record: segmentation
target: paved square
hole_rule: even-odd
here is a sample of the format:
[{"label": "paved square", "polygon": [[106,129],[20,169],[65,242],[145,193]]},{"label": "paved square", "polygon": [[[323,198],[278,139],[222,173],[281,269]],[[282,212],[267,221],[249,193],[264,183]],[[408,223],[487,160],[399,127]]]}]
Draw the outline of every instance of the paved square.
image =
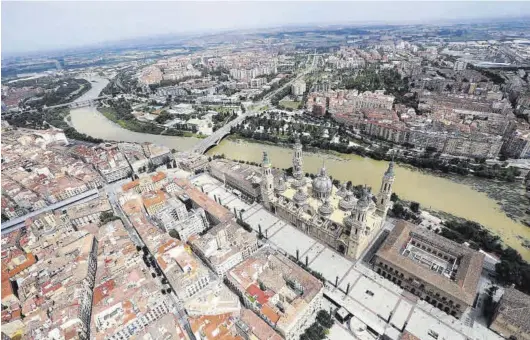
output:
[{"label": "paved square", "polygon": [[356,281],[361,275],[362,274],[357,271],[353,269],[349,271],[349,272],[342,280],[339,285],[339,288],[345,292],[347,287],[348,283],[350,283],[350,291],[352,290]]},{"label": "paved square", "polygon": [[[206,193],[212,198],[214,198],[214,194],[218,195],[212,191],[218,190],[216,189],[219,187],[215,184],[213,184],[207,183],[209,184],[205,184],[202,186],[202,190]],[[200,189],[200,186],[199,187]]]},{"label": "paved square", "polygon": [[359,279],[355,285],[350,291],[349,295],[364,306],[380,316],[385,320],[389,320],[390,314],[396,306],[400,297],[395,295],[377,283],[364,276],[359,278]]},{"label": "paved square", "polygon": [[269,233],[269,240],[276,245],[291,255],[296,257],[296,250],[298,249],[300,255],[307,251],[311,247],[315,241],[311,238],[291,225],[286,225],[275,234],[271,237]]},{"label": "paved square", "polygon": [[346,273],[350,267],[352,267],[353,263],[341,256],[327,248],[320,254],[315,259],[310,265],[311,269],[321,273],[326,279],[334,284],[337,276],[338,276],[340,281]]},{"label": "paved square", "polygon": [[320,243],[321,242],[315,240],[315,242],[311,248],[304,254],[301,254],[301,258],[302,256],[304,261],[305,261],[305,257],[308,256],[308,260],[310,264],[325,248],[325,246]]},{"label": "paved square", "polygon": [[335,322],[335,324],[333,325],[329,331],[328,337],[329,339],[340,340],[356,340],[355,336],[348,332],[347,330],[340,326]]},{"label": "paved square", "polygon": [[221,185],[223,184],[211,176],[207,174],[203,173],[191,179],[191,181],[194,185],[198,186],[205,185],[214,185],[216,186]]},{"label": "paved square", "polygon": [[420,339],[427,339],[436,338],[440,339],[463,340],[467,338],[463,335],[451,328],[447,325],[442,323],[434,317],[424,312],[418,308],[415,308],[407,324],[406,330]]},{"label": "paved square", "polygon": [[391,320],[391,324],[392,324],[396,327],[401,330],[405,325],[405,323],[413,307],[413,305],[405,300],[401,299],[395,311],[392,316]]},{"label": "paved square", "polygon": [[234,197],[236,196],[231,193],[227,192],[224,188],[220,187],[218,187],[208,192],[208,195],[213,198],[215,196],[214,195],[221,199],[221,203],[224,204],[232,199],[232,197]]},{"label": "paved square", "polygon": [[262,209],[252,214],[251,215],[250,213],[248,218],[244,218],[245,222],[249,224],[254,230],[259,230],[259,225],[261,225],[262,231],[269,228],[271,226],[278,221],[278,218],[272,215],[268,212],[267,211]]},{"label": "paved square", "polygon": [[226,201],[222,203],[229,208],[232,213],[234,212],[234,206],[238,212],[243,209],[247,209],[249,205],[237,197],[233,197],[229,200],[226,200]]},{"label": "paved square", "polygon": [[281,229],[287,225],[284,221],[280,220],[279,220],[274,224],[269,227],[270,228],[265,229],[267,232],[267,236],[270,237],[271,237]]},{"label": "paved square", "polygon": [[246,209],[245,210],[242,215],[244,220],[246,221],[247,218],[255,213],[261,209],[262,209],[262,206],[256,203],[250,206]]}]

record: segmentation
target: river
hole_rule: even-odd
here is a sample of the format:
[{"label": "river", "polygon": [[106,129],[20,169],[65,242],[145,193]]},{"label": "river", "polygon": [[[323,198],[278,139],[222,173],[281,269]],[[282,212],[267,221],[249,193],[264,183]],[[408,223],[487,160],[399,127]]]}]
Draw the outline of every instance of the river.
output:
[{"label": "river", "polygon": [[[419,202],[422,206],[438,211],[444,211],[456,216],[476,221],[501,237],[504,243],[519,251],[526,260],[530,260],[530,249],[523,248],[521,237],[530,240],[530,228],[509,218],[501,208],[498,201],[490,197],[485,193],[473,189],[478,180],[471,183],[462,183],[405,167],[396,166],[396,179],[393,190],[403,199]],[[78,131],[91,136],[108,140],[132,142],[151,142],[179,150],[186,150],[192,147],[199,139],[193,138],[166,136],[138,133],[127,130],[109,120],[92,107],[85,107],[71,110],[71,123]],[[304,158],[304,172],[317,173],[324,160],[330,175],[341,181],[351,180],[354,184],[367,184],[375,190],[379,189],[381,177],[387,167],[387,162],[374,160],[354,155],[343,155],[343,157],[333,157],[317,154],[305,153]],[[253,143],[239,143],[225,139],[216,147],[208,151],[208,154],[225,154],[227,158],[261,162],[262,151],[267,151],[274,166],[286,169],[291,166],[292,153],[290,149],[276,146]],[[96,98],[109,81],[102,78],[92,78],[92,89],[77,100]],[[496,184],[502,189],[506,184]],[[484,179],[483,185],[490,185]]]},{"label": "river", "polygon": [[[197,138],[188,137],[166,136],[140,133],[127,130],[109,120],[104,116],[94,107],[83,107],[70,110],[71,123],[77,131],[93,137],[108,140],[128,142],[150,142],[156,144],[163,145],[181,151],[187,150],[198,142]],[[92,88],[82,96],[75,101],[80,101],[97,98],[104,87],[108,84],[108,80],[100,77],[95,77],[91,78],[85,78],[92,83]]]},{"label": "river", "polygon": [[[520,238],[530,239],[530,228],[509,218],[501,208],[497,201],[489,197],[486,193],[475,190],[472,186],[456,182],[452,180],[398,165],[396,169],[396,178],[393,189],[402,199],[419,202],[423,207],[438,211],[444,211],[454,215],[478,222],[502,238],[504,243],[518,250],[526,260],[530,260],[530,250],[523,247]],[[329,174],[342,182],[351,180],[354,185],[365,184],[371,186],[373,191],[379,191],[382,176],[389,162],[375,160],[354,155],[330,156],[324,154],[304,153],[304,172],[317,173],[324,161]],[[263,151],[267,151],[273,166],[281,168],[287,168],[292,166],[292,151],[287,148],[248,142],[239,143],[229,140],[223,140],[220,145],[208,151],[208,154],[225,154],[226,158],[257,162],[261,161]],[[486,181],[478,179],[475,181]]]}]

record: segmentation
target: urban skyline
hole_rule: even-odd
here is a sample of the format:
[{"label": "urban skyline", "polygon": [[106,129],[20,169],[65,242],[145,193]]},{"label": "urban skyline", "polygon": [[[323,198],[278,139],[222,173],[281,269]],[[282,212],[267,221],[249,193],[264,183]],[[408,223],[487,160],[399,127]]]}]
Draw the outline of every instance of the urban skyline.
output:
[{"label": "urban skyline", "polygon": [[[275,2],[260,1],[254,2],[149,2],[48,2],[3,2],[2,7],[2,50],[4,55],[17,55],[84,47],[88,45],[109,45],[125,40],[145,39],[150,37],[164,35],[209,34],[221,31],[261,29],[289,26],[348,25],[432,24],[465,23],[470,20],[484,21],[494,19],[521,19],[530,15],[530,2],[483,2],[477,7],[477,2],[387,2],[383,1],[365,2],[305,2],[301,1]],[[35,20],[26,20],[35,13],[40,13]],[[254,15],[260,13],[259,18]]]}]

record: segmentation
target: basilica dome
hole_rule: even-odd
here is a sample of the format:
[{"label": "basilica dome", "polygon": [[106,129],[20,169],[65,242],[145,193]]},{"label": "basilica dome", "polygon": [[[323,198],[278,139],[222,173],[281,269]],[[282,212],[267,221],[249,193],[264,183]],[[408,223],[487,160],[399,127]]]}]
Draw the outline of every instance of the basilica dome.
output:
[{"label": "basilica dome", "polygon": [[312,184],[313,192],[314,197],[322,199],[327,198],[330,196],[332,189],[332,181],[327,175],[325,167],[323,167],[320,172],[318,176],[314,179]]}]

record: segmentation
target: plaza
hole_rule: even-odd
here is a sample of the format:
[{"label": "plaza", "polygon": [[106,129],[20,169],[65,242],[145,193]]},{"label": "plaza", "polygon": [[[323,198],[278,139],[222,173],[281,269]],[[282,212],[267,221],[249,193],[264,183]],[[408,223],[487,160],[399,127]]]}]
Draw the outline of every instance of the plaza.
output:
[{"label": "plaza", "polygon": [[[447,339],[464,339],[468,337],[479,340],[503,339],[478,322],[473,322],[474,316],[458,320],[428,303],[413,296],[392,282],[379,275],[361,260],[355,261],[344,257],[319,241],[312,238],[295,227],[271,213],[258,203],[248,204],[207,173],[192,177],[191,182],[203,189],[211,197],[220,197],[223,205],[234,212],[234,206],[238,215],[257,233],[260,227],[266,238],[266,242],[283,253],[295,257],[298,249],[299,260],[304,264],[307,256],[308,267],[312,270],[321,273],[327,281],[324,296],[335,303],[345,308],[353,317],[364,324],[373,332],[386,335],[392,339],[396,338],[396,334],[406,331],[422,339],[427,339],[436,334]],[[387,219],[382,230],[392,229],[394,221]],[[335,329],[342,336],[346,335],[346,330]],[[334,287],[337,279],[339,285]],[[367,247],[367,253],[371,247]]]}]

